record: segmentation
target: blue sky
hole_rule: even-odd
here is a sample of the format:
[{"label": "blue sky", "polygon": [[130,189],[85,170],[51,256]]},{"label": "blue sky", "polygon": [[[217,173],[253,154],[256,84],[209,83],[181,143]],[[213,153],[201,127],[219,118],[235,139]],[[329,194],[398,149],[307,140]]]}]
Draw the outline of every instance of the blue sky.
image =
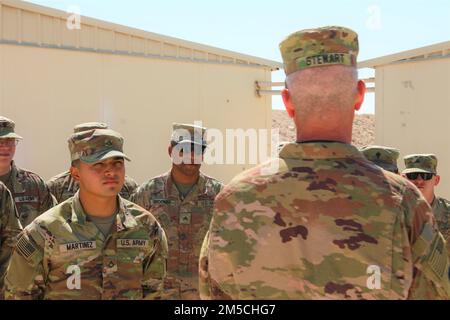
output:
[{"label": "blue sky", "polygon": [[[328,25],[343,25],[351,28],[358,32],[360,41],[360,61],[436,43],[450,40],[450,0],[358,0],[324,0],[320,1],[284,0],[271,1],[263,0],[230,0],[224,1],[204,0],[61,0],[34,0],[30,2],[67,11],[76,6],[83,15],[153,32],[273,60],[281,61],[278,45],[283,38],[292,32],[306,28]],[[374,94],[369,94],[360,113],[374,113]],[[284,81],[284,75],[282,71],[273,74],[273,81]],[[282,103],[280,99],[274,98],[274,108],[280,108]],[[363,70],[361,76],[372,76],[372,72]]]}]

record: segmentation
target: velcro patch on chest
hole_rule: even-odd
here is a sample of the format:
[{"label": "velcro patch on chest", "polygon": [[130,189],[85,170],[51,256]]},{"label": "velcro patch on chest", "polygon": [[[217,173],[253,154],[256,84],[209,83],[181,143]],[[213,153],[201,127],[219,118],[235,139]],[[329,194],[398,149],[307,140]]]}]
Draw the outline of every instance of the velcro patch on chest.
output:
[{"label": "velcro patch on chest", "polygon": [[39,201],[38,197],[34,196],[17,196],[14,198],[16,203],[27,203],[34,202],[32,203],[39,202]]},{"label": "velcro patch on chest", "polygon": [[96,242],[94,241],[82,241],[80,242],[76,242],[64,244],[59,246],[60,252],[80,251],[83,250],[92,250],[96,249]]},{"label": "velcro patch on chest", "polygon": [[117,248],[140,248],[147,247],[149,244],[149,240],[139,239],[117,239]]}]

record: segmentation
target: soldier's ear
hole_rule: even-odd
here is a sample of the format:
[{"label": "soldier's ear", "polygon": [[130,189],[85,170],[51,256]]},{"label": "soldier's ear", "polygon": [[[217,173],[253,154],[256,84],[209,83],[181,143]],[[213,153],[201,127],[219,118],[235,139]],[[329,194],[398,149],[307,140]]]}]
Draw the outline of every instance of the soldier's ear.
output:
[{"label": "soldier's ear", "polygon": [[169,157],[171,157],[173,148],[170,144],[168,147],[168,153]]},{"label": "soldier's ear", "polygon": [[292,101],[292,99],[289,90],[286,88],[284,88],[281,93],[285,108],[290,118],[294,118],[295,116],[295,107]]},{"label": "soldier's ear", "polygon": [[435,181],[434,185],[437,186],[438,186],[438,185],[440,182],[440,176],[439,175],[435,175],[434,180]]},{"label": "soldier's ear", "polygon": [[357,94],[355,98],[355,102],[354,107],[356,111],[359,111],[364,101],[366,89],[365,81],[359,80],[357,84]]},{"label": "soldier's ear", "polygon": [[78,167],[74,166],[71,166],[70,169],[70,173],[72,177],[75,181],[79,182],[80,178],[79,175],[79,171]]}]

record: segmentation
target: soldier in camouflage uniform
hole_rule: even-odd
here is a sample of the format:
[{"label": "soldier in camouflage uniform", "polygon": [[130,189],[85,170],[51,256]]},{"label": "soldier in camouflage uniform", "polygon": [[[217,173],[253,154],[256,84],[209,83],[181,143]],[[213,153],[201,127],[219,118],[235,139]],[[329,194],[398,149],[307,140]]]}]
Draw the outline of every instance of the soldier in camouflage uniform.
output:
[{"label": "soldier in camouflage uniform", "polygon": [[53,208],[33,221],[20,235],[9,265],[5,279],[5,298],[10,299],[96,299],[160,299],[166,269],[167,249],[167,241],[164,231],[153,216],[142,208],[120,197],[119,192],[123,186],[125,173],[124,160],[129,158],[123,153],[123,138],[117,133],[111,130],[97,129],[72,135],[68,142],[72,161],[71,173],[80,185],[79,191],[71,198]]},{"label": "soldier in camouflage uniform", "polygon": [[360,150],[367,159],[385,170],[398,174],[399,170],[397,165],[397,161],[399,156],[399,150],[394,148],[382,146],[366,146]]},{"label": "soldier in camouflage uniform", "polygon": [[31,223],[36,217],[54,206],[56,202],[42,178],[36,174],[27,170],[17,167],[13,160],[15,154],[17,142],[23,138],[14,132],[15,124],[12,120],[4,117],[0,117],[0,181],[4,183],[12,193],[19,215],[21,224],[24,227]]},{"label": "soldier in camouflage uniform", "polygon": [[[222,183],[200,172],[201,162],[207,142],[203,139],[205,129],[190,125],[174,124],[169,154],[172,158],[172,169],[167,173],[152,179],[140,186],[131,200],[152,212],[161,224],[167,234],[169,244],[168,275],[165,284],[165,299],[188,300],[199,299],[198,286],[198,264],[201,245],[209,226],[215,197],[222,188]],[[188,155],[187,159],[175,159],[179,152]]]},{"label": "soldier in camouflage uniform", "polygon": [[363,102],[365,90],[364,81],[358,81],[356,66],[358,47],[357,33],[344,27],[326,27],[301,31],[290,36],[280,45],[287,75],[287,87],[282,94],[286,109],[295,122],[297,130],[297,143],[286,144],[276,158],[238,175],[217,197],[208,237],[204,241],[200,263],[201,295],[203,299],[419,299],[449,298],[448,260],[443,250],[445,243],[441,234],[437,232],[429,205],[412,184],[400,176],[383,170],[367,160],[351,143],[353,117]]},{"label": "soldier in camouflage uniform", "polygon": [[435,187],[440,183],[440,177],[437,173],[437,157],[433,154],[412,154],[414,155],[409,155],[404,158],[406,169],[401,173],[416,185],[430,205],[431,206],[440,231],[444,236],[447,242],[447,246],[450,253],[450,201],[441,197],[435,195]]},{"label": "soldier in camouflage uniform", "polygon": [[4,184],[0,181],[0,300],[3,300],[3,291],[4,277],[12,251],[16,241],[16,237],[22,230],[18,217],[18,215],[11,193]]},{"label": "soldier in camouflage uniform", "polygon": [[[46,183],[50,191],[55,198],[58,203],[60,203],[68,199],[73,196],[79,188],[78,184],[71,176],[69,170],[53,177],[48,181]],[[120,194],[123,198],[129,200],[132,194],[138,186],[134,179],[128,176],[125,176],[125,182]],[[88,123],[83,123],[78,125],[74,127],[74,133],[77,133],[90,130],[97,129],[107,129],[108,127],[105,123],[95,122]]]}]

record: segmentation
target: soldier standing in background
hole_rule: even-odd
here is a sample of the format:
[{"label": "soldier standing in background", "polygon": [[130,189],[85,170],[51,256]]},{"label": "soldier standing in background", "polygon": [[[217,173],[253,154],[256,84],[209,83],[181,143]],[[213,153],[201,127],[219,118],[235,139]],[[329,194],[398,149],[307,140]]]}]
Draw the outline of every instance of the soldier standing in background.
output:
[{"label": "soldier standing in background", "polygon": [[17,235],[21,232],[22,228],[20,224],[17,211],[11,193],[4,184],[0,181],[0,300],[3,300],[4,296],[4,278],[11,254],[16,241]]},{"label": "soldier standing in background", "polygon": [[[70,171],[66,171],[53,177],[48,181],[46,183],[50,191],[55,198],[58,203],[60,203],[72,197],[78,191],[79,187],[76,181],[70,176]],[[120,194],[123,198],[129,200],[132,194],[138,186],[136,182],[130,176],[125,176],[125,182]],[[107,129],[108,127],[105,123],[95,122],[89,122],[80,124],[74,127],[74,133],[97,129]]]},{"label": "soldier standing in background", "polygon": [[0,181],[4,183],[11,192],[18,212],[21,225],[24,227],[31,223],[37,217],[54,206],[56,202],[42,178],[33,172],[17,167],[13,159],[15,155],[16,145],[23,138],[15,133],[15,123],[11,120],[4,117],[0,117]]},{"label": "soldier standing in background", "polygon": [[238,175],[217,197],[208,237],[204,242],[200,263],[200,278],[208,292],[201,294],[204,299],[425,299],[449,298],[448,259],[442,248],[444,240],[434,224],[431,209],[415,187],[401,176],[383,170],[367,160],[359,150],[350,144],[355,110],[359,110],[364,100],[365,86],[357,74],[358,36],[354,31],[341,27],[326,27],[300,31],[291,35],[280,44],[287,77],[282,96],[287,111],[296,124],[297,142],[286,144],[279,153],[279,157]]},{"label": "soldier standing in background", "polygon": [[367,159],[383,169],[394,173],[399,174],[399,170],[398,167],[397,162],[399,155],[399,150],[394,148],[382,146],[366,146],[360,150]]},{"label": "soldier standing in background", "polygon": [[[168,269],[168,274],[165,284],[165,299],[186,300],[192,300],[199,299],[198,284],[198,264],[201,245],[209,226],[212,214],[214,199],[222,188],[222,184],[217,180],[200,173],[201,161],[195,161],[195,158],[202,160],[206,145],[204,138],[205,128],[182,124],[174,124],[172,137],[168,152],[172,159],[172,169],[168,172],[152,179],[140,186],[132,197],[132,201],[153,213],[164,229],[167,234],[169,246]],[[184,151],[188,152],[187,161],[180,163],[175,160],[176,155],[183,156]]]},{"label": "soldier standing in background", "polygon": [[86,300],[125,299],[160,299],[166,270],[167,242],[164,231],[152,215],[140,207],[122,198],[119,194],[124,182],[125,172],[124,160],[129,158],[123,153],[123,138],[115,131],[98,129],[72,135],[69,142],[72,163],[71,176],[81,185],[75,196],[58,205],[33,221],[20,235],[9,265],[5,279],[5,298],[10,299],[79,299]]},{"label": "soldier standing in background", "polygon": [[450,201],[441,197],[435,195],[435,189],[438,185],[440,181],[440,177],[437,173],[437,157],[433,154],[414,154],[404,157],[404,160],[406,168],[402,173],[406,178],[416,185],[432,208],[438,226],[440,231],[444,236],[447,242],[447,246],[450,253]]}]

